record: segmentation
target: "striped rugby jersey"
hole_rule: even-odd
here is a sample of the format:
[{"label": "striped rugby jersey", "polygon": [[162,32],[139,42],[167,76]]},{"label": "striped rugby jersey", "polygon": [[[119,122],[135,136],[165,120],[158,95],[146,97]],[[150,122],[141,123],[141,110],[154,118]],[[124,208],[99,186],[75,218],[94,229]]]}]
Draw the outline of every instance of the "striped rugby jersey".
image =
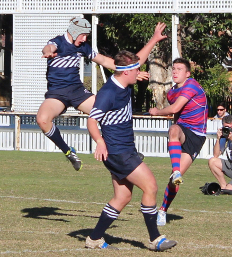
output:
[{"label": "striped rugby jersey", "polygon": [[167,95],[168,103],[172,104],[176,101],[179,96],[183,96],[189,100],[180,112],[180,115],[176,123],[176,124],[180,124],[189,129],[196,134],[200,136],[206,136],[206,130],[208,114],[208,110],[207,99],[204,90],[196,80],[192,78],[188,78],[182,87],[178,88],[174,85],[169,91]]},{"label": "striped rugby jersey", "polygon": [[81,56],[86,57],[91,60],[96,57],[97,53],[93,50],[89,44],[85,42],[80,45],[81,46],[76,46],[70,42],[68,38],[67,33],[61,36],[58,36],[50,40],[49,40],[48,44],[54,44],[57,48],[56,54],[58,54],[56,57],[47,59],[47,73],[48,89],[51,90],[62,88],[72,85],[82,84],[79,73],[80,64]]},{"label": "striped rugby jersey", "polygon": [[131,89],[128,85],[125,89],[112,75],[97,94],[94,106],[90,113],[89,117],[90,117],[98,121],[101,127],[102,135],[105,141],[107,148],[109,154],[120,154],[125,152],[129,153],[135,150],[134,138],[133,125],[132,115],[131,98]]}]

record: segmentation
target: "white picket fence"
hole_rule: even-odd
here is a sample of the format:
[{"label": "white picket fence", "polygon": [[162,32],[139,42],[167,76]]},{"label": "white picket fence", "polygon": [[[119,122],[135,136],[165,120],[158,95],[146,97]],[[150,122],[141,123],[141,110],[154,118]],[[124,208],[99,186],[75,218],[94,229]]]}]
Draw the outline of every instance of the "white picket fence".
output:
[{"label": "white picket fence", "polygon": [[[56,152],[60,152],[53,142],[46,138],[36,123],[35,115],[15,114],[0,114],[0,150],[10,150],[33,151]],[[168,130],[172,123],[172,119],[161,117],[139,116],[134,116],[134,122],[135,142],[137,150],[147,156],[153,156],[168,157],[169,155],[167,146],[168,140]],[[72,116],[65,115],[61,117],[66,121],[57,119],[57,124],[65,141],[70,145],[75,147],[79,153],[83,153],[88,154],[93,152],[95,145],[88,133],[87,126],[87,120],[88,116],[80,114],[75,116],[72,113]],[[216,132],[218,128],[222,126],[221,120],[217,119],[208,119],[207,126],[207,139],[198,157],[207,159],[213,156],[213,148],[216,138]]]}]

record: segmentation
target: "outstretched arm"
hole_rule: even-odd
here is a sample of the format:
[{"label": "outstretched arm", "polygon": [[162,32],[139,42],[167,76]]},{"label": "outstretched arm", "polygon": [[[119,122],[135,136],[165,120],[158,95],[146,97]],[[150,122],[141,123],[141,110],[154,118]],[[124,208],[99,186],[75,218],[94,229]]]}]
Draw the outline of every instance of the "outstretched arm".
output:
[{"label": "outstretched arm", "polygon": [[[93,59],[92,60],[98,64],[103,66],[104,67],[108,69],[114,70],[116,69],[113,58],[107,57],[101,54],[97,54],[97,56]],[[142,81],[143,80],[148,80],[150,75],[149,74],[148,72],[143,71],[138,74],[137,79],[138,80]]]},{"label": "outstretched arm", "polygon": [[[137,54],[140,58],[139,62],[141,66],[143,64],[144,64],[148,57],[151,51],[157,42],[158,42],[166,38],[167,38],[167,36],[162,34],[166,26],[166,24],[165,23],[161,23],[159,22],[156,27],[155,30],[155,31],[152,37],[148,42]],[[116,66],[115,68],[114,60],[111,58],[98,53],[95,58],[91,59],[98,64],[101,65],[106,68],[109,69],[115,70]],[[147,79],[148,79],[149,76],[148,73],[142,73],[141,75],[137,77],[138,80]]]},{"label": "outstretched arm", "polygon": [[42,51],[43,54],[42,58],[52,58],[58,55],[56,54],[58,53],[55,53],[57,49],[57,48],[56,46],[52,44],[49,44],[45,46]]},{"label": "outstretched arm", "polygon": [[108,153],[106,145],[104,140],[101,135],[100,131],[98,127],[98,123],[97,120],[94,119],[89,117],[87,123],[87,127],[91,136],[93,139],[97,144],[96,149],[94,155],[95,158],[100,161],[105,160],[107,159]]},{"label": "outstretched arm", "polygon": [[166,24],[165,23],[161,23],[159,22],[156,27],[155,30],[155,31],[152,37],[148,42],[137,54],[140,58],[139,62],[141,66],[146,61],[149,55],[156,43],[166,38],[167,38],[167,36],[162,34],[166,26]]},{"label": "outstretched arm", "polygon": [[111,58],[98,53],[95,58],[94,58],[91,60],[95,62],[100,65],[101,65],[106,68],[109,69],[115,70],[116,68],[114,62],[115,61]]}]

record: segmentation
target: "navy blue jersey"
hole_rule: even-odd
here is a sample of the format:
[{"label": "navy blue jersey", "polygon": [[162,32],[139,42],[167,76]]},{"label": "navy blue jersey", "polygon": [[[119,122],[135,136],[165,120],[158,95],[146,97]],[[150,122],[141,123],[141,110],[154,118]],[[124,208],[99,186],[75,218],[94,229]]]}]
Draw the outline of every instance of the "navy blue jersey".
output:
[{"label": "navy blue jersey", "polygon": [[49,40],[48,44],[54,44],[57,48],[57,52],[56,50],[57,56],[54,58],[47,58],[47,73],[48,89],[51,90],[62,88],[72,85],[82,84],[79,73],[80,64],[81,56],[86,57],[91,60],[96,57],[97,53],[92,49],[90,45],[86,43],[82,43],[80,46],[76,46],[70,42],[66,34],[62,36],[58,36],[53,39]]},{"label": "navy blue jersey", "polygon": [[112,75],[105,84],[99,91],[96,97],[95,103],[90,113],[90,117],[97,120],[101,126],[102,134],[106,144],[107,148],[109,154],[118,154],[126,152],[128,153],[135,150],[132,115],[131,98],[131,88],[129,87],[124,88]]}]

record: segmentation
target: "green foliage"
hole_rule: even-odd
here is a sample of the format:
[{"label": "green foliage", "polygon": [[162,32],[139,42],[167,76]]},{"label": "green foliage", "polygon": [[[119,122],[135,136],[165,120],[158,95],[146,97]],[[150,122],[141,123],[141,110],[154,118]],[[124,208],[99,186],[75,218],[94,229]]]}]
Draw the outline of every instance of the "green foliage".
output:
[{"label": "green foliage", "polygon": [[196,69],[193,73],[194,78],[203,86],[208,97],[225,97],[229,95],[229,88],[230,84],[228,79],[229,75],[227,71],[219,64],[218,64],[213,67],[209,68],[204,71],[200,68],[196,68]]},{"label": "green foliage", "polygon": [[[232,39],[231,33],[232,23],[232,14],[216,13],[218,14],[179,14],[180,27],[179,31],[181,40],[182,54],[183,57],[196,63],[200,68],[195,70],[194,76],[203,86],[206,91],[209,101],[212,106],[218,97],[223,97],[229,95],[228,88],[229,84],[226,72],[221,65],[223,58],[225,58],[228,48],[228,44]],[[165,22],[167,26],[164,32],[168,35],[168,39],[160,42],[157,54],[168,64],[168,58],[171,54],[171,48],[172,14],[140,14],[121,14],[99,15],[99,48],[104,54],[108,54],[114,56],[119,50],[126,49],[132,52],[136,52],[140,50],[153,34],[155,26],[159,22]],[[136,86],[135,93],[139,92]]]},{"label": "green foliage", "polygon": [[206,69],[213,66],[218,63],[221,63],[226,54],[227,50],[228,43],[231,39],[231,34],[230,30],[232,27],[232,14],[180,14],[181,34],[181,42],[183,53],[183,57],[190,59],[200,65],[202,69]]},{"label": "green foliage", "polygon": [[[228,42],[231,40],[232,14],[226,14],[180,14],[180,31],[182,51],[183,57],[190,59],[198,64],[204,70],[210,67],[214,67],[215,64],[220,63],[225,56],[226,55]],[[158,22],[164,22],[168,25],[164,32],[168,35],[168,40],[162,41],[159,45],[160,55],[163,52],[171,52],[171,42],[172,18],[171,14],[112,14],[108,15],[100,15],[99,18],[100,21],[99,26],[99,49],[100,49],[114,56],[119,50],[126,49],[133,52],[139,51],[149,39],[152,35],[155,27]]]},{"label": "green foliage", "polygon": [[192,73],[193,77],[201,84],[205,91],[208,99],[209,111],[209,117],[213,117],[215,115],[217,102],[226,98],[231,94],[229,90],[230,85],[229,78],[229,74],[220,64],[216,64],[213,68],[209,68],[204,71],[198,66]]},{"label": "green foliage", "polygon": [[114,55],[120,50],[125,49],[132,52],[138,52],[150,38],[153,35],[155,27],[158,22],[166,22],[167,26],[166,33],[171,31],[171,14],[111,14],[109,15],[99,15],[99,49],[100,49]]}]

